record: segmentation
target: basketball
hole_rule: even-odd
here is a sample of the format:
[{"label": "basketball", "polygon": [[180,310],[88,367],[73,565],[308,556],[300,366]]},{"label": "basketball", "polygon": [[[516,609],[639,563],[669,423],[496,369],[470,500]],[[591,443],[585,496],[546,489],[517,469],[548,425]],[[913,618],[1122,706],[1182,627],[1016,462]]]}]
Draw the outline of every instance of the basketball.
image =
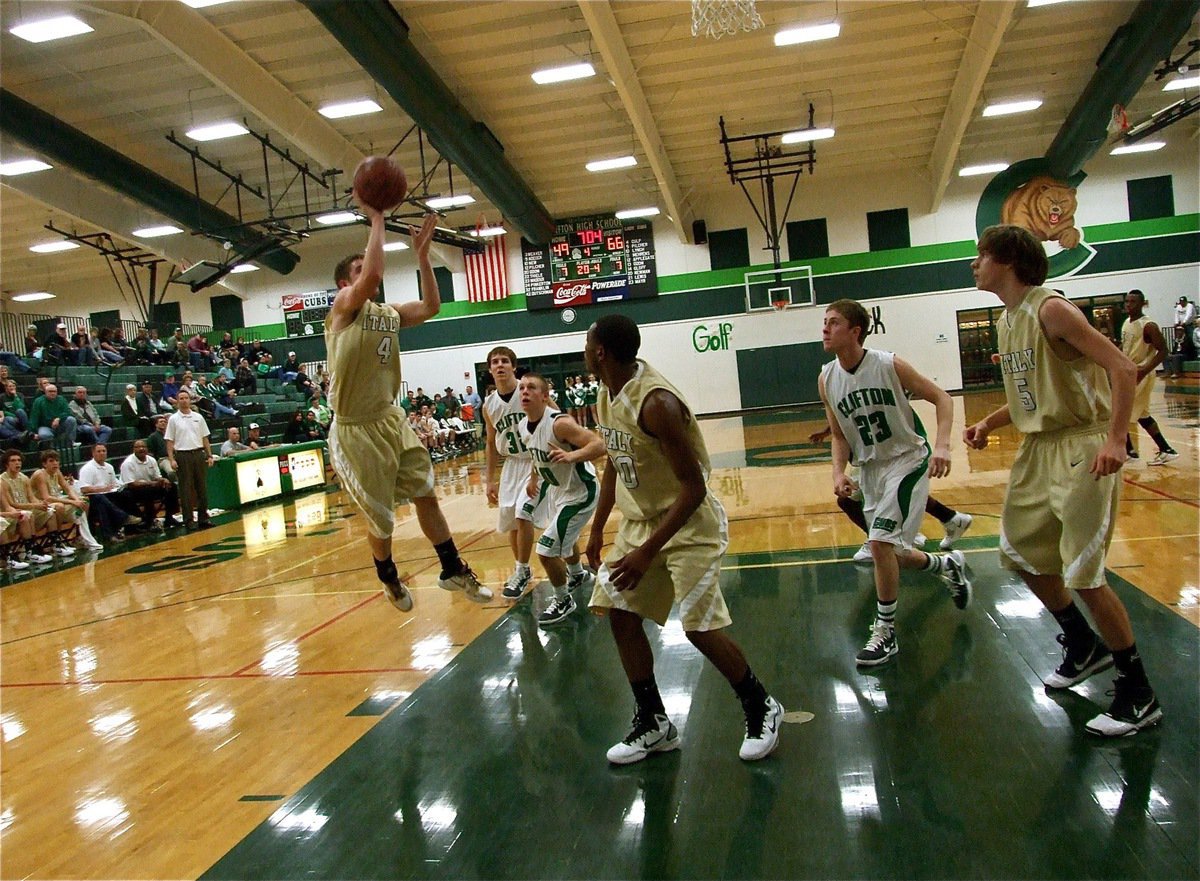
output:
[{"label": "basketball", "polygon": [[360,200],[367,205],[379,211],[384,212],[391,210],[402,202],[407,192],[407,181],[404,171],[396,161],[389,157],[371,156],[362,160],[354,171],[353,188]]}]

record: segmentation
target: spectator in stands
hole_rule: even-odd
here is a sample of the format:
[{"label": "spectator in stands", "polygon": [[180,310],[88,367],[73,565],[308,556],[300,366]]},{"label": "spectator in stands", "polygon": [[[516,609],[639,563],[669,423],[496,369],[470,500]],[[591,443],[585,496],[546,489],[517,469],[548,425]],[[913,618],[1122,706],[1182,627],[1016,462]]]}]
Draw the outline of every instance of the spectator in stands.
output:
[{"label": "spectator in stands", "polygon": [[147,331],[143,328],[140,328],[135,336],[133,343],[133,354],[130,359],[131,363],[146,364],[151,364],[155,363],[155,357],[149,346],[149,339]]},{"label": "spectator in stands", "polygon": [[189,356],[189,361],[193,369],[203,371],[211,370],[214,364],[211,346],[203,335],[199,331],[188,340],[187,345]]},{"label": "spectator in stands", "polygon": [[280,372],[279,377],[283,382],[293,382],[302,369],[295,352],[289,352],[285,361],[279,368]]},{"label": "spectator in stands", "polygon": [[15,380],[9,379],[4,384],[4,388],[0,398],[0,440],[25,446],[30,440],[29,423],[24,401],[17,388]]},{"label": "spectator in stands", "polygon": [[319,422],[315,413],[311,409],[304,412],[303,421],[303,428],[306,441],[322,440],[326,438],[326,432]]},{"label": "spectator in stands", "polygon": [[37,340],[37,326],[31,323],[27,328],[24,342],[27,362],[37,368],[41,366],[43,358],[43,348],[42,343]]},{"label": "spectator in stands", "polygon": [[253,422],[249,424],[247,437],[245,443],[248,448],[252,450],[256,450],[271,445],[262,435],[260,425]]},{"label": "spectator in stands", "polygon": [[252,365],[256,365],[262,354],[267,351],[263,347],[261,340],[255,339],[246,351],[244,356]]},{"label": "spectator in stands", "polygon": [[264,350],[259,353],[255,368],[256,377],[264,382],[268,379],[277,379],[280,372],[278,368],[273,365],[273,357],[269,351]]},{"label": "spectator in stands", "polygon": [[194,399],[195,395],[195,380],[193,372],[189,369],[185,369],[182,374],[180,385],[180,391],[187,391]]},{"label": "spectator in stands", "polygon": [[169,413],[174,412],[177,405],[177,396],[180,389],[180,384],[172,370],[164,374],[164,379],[162,385],[162,392],[159,401],[159,409],[164,412]]},{"label": "spectator in stands", "polygon": [[177,365],[186,365],[190,363],[190,352],[187,346],[187,341],[183,336],[181,328],[176,328],[171,339],[167,343],[171,352],[171,359],[173,364]]},{"label": "spectator in stands", "polygon": [[215,378],[222,378],[228,387],[236,388],[233,384],[236,380],[236,371],[232,366],[232,362],[229,357],[223,357],[221,364],[216,373]]},{"label": "spectator in stands", "polygon": [[123,492],[137,504],[142,521],[149,527],[155,523],[158,506],[162,506],[165,528],[169,529],[181,524],[175,519],[180,507],[176,486],[162,474],[155,459],[148,454],[147,444],[142,440],[135,440],[132,453],[122,462],[120,474]]},{"label": "spectator in stands", "polygon": [[225,332],[217,348],[221,359],[229,359],[231,364],[240,359],[241,353],[230,332]]},{"label": "spectator in stands", "polygon": [[237,359],[239,360],[245,357],[249,347],[245,341],[244,337],[237,337],[236,346],[238,350],[238,354]]},{"label": "spectator in stands", "polygon": [[238,416],[238,411],[231,406],[217,399],[224,394],[224,390],[209,382],[205,374],[199,374],[196,378],[193,388],[194,393],[193,402],[202,413],[210,414],[218,418],[232,418]]},{"label": "spectator in stands", "polygon": [[239,393],[254,395],[257,389],[257,383],[254,372],[250,365],[249,361],[244,357],[239,360],[238,368],[235,375],[234,386]]},{"label": "spectator in stands", "polygon": [[421,408],[428,406],[432,408],[433,402],[423,391],[422,387],[418,387],[416,391],[415,402],[419,412]]},{"label": "spectator in stands", "polygon": [[287,444],[291,444],[300,443],[308,440],[305,430],[304,421],[304,412],[298,409],[292,415],[285,428],[283,442]]},{"label": "spectator in stands", "polygon": [[152,388],[152,384],[148,379],[142,382],[141,389],[136,398],[136,409],[139,416],[151,416],[151,422],[149,430],[153,428],[153,421],[157,416],[159,412],[166,412],[155,398]]},{"label": "spectator in stands", "polygon": [[151,360],[153,363],[164,364],[172,362],[172,355],[171,351],[165,342],[160,339],[159,332],[156,328],[150,328],[148,332],[147,346],[151,354]]},{"label": "spectator in stands", "polygon": [[443,402],[441,394],[435,393],[432,407],[431,408],[431,414],[435,420],[439,421],[445,418],[446,414],[446,407]]},{"label": "spectator in stands", "polygon": [[218,375],[215,382],[210,384],[219,416],[222,410],[226,410],[234,416],[240,415],[242,411],[255,405],[249,404],[239,408],[236,404],[237,391],[228,387],[222,377]]},{"label": "spectator in stands", "polygon": [[120,405],[120,413],[125,423],[130,426],[136,428],[139,434],[145,434],[152,430],[156,413],[152,403],[147,399],[150,409],[144,412],[139,412],[139,401],[142,396],[138,395],[136,385],[128,383],[125,388],[125,392]]},{"label": "spectator in stands", "polygon": [[324,366],[318,367],[317,375],[314,381],[314,385],[318,388],[323,396],[329,395],[330,381],[330,375]]},{"label": "spectator in stands", "polygon": [[116,353],[121,356],[123,360],[132,361],[136,355],[136,351],[127,341],[122,327],[118,325],[117,327],[111,328],[108,337],[102,330],[101,337],[102,343],[106,341],[111,345]]},{"label": "spectator in stands", "polygon": [[418,438],[431,454],[436,450],[438,443],[437,427],[432,418],[428,405],[420,408],[420,414],[417,418],[414,426]]},{"label": "spectator in stands", "polygon": [[444,405],[447,418],[458,416],[461,408],[461,402],[451,387],[447,387],[442,399]]},{"label": "spectator in stands", "polygon": [[323,432],[327,432],[332,419],[332,412],[325,402],[324,402],[320,393],[316,392],[311,397],[310,402],[309,411],[321,427]]},{"label": "spectator in stands", "polygon": [[[32,521],[32,537],[26,541],[29,562],[39,564],[51,563],[52,557],[44,552],[56,543],[58,528],[57,520],[54,512],[48,503],[34,496],[28,477],[22,473],[23,459],[20,451],[9,449],[4,454],[5,469],[0,475],[0,495],[3,499],[3,507],[7,510],[25,511]],[[55,547],[55,553],[61,556],[69,556],[74,553],[73,549],[63,549],[61,544]]]},{"label": "spectator in stands", "polygon": [[69,364],[81,364],[81,354],[66,336],[66,324],[60,322],[46,338],[44,344],[43,359],[54,363]]},{"label": "spectator in stands", "polygon": [[124,364],[124,357],[121,350],[113,342],[113,333],[111,329],[104,328],[97,333],[94,328],[92,332],[92,344],[93,350],[100,362],[115,366]]},{"label": "spectator in stands", "polygon": [[1197,351],[1194,336],[1194,331],[1197,324],[1197,306],[1185,296],[1180,296],[1174,311],[1174,320],[1176,331],[1176,336],[1179,341],[1182,354],[1185,361],[1197,359]]},{"label": "spectator in stands", "polygon": [[103,424],[96,408],[88,398],[88,392],[85,386],[78,386],[75,390],[74,398],[69,403],[69,409],[77,424],[77,434],[80,440],[86,443],[97,443],[106,444],[112,433],[112,427]]},{"label": "spectator in stands", "polygon": [[96,497],[103,496],[105,501],[113,504],[126,516],[122,526],[129,527],[149,526],[152,521],[145,523],[139,515],[139,507],[132,494],[126,492],[112,465],[107,462],[107,445],[99,442],[92,447],[92,458],[79,467],[79,490],[96,505]]},{"label": "spectator in stands", "polygon": [[15,353],[2,350],[0,350],[0,363],[6,367],[13,370],[19,370],[26,373],[31,373],[35,372],[30,366]]},{"label": "spectator in stands", "polygon": [[220,449],[220,457],[227,457],[239,452],[247,451],[251,448],[248,445],[241,442],[240,429],[236,427],[229,427],[227,434],[227,439],[222,445]]},{"label": "spectator in stands", "polygon": [[410,422],[413,414],[416,409],[413,390],[409,390],[404,398],[401,400],[400,405],[408,417],[410,417]]},{"label": "spectator in stands", "polygon": [[79,365],[91,365],[99,362],[99,358],[92,346],[92,337],[82,325],[70,338],[75,358],[75,363]]},{"label": "spectator in stands", "polygon": [[311,398],[312,394],[319,389],[302,370],[297,376],[294,382],[295,387],[307,398]]},{"label": "spectator in stands", "polygon": [[145,438],[149,454],[155,458],[162,474],[174,482],[176,478],[176,471],[169,458],[165,437],[165,433],[169,418],[165,415],[160,415],[156,418],[154,431]]},{"label": "spectator in stands", "polygon": [[466,385],[464,394],[459,397],[462,404],[469,404],[473,407],[475,412],[479,412],[479,410],[482,405],[482,398],[476,393],[471,385]]},{"label": "spectator in stands", "polygon": [[56,440],[76,445],[77,423],[66,401],[59,396],[57,386],[47,381],[45,385],[45,393],[34,401],[30,415],[30,427],[37,433],[39,440],[48,441]]},{"label": "spectator in stands", "polygon": [[[53,448],[41,452],[40,460],[42,467],[33,473],[30,482],[34,496],[48,503],[54,511],[59,524],[66,532],[72,524],[78,531],[79,543],[85,550],[102,551],[104,546],[94,537],[90,528],[88,514],[89,502],[77,492],[73,482],[61,472],[59,455]],[[113,507],[105,510],[111,511],[114,519],[107,527],[113,531],[121,528],[125,517]],[[68,533],[63,539],[69,539]]]}]

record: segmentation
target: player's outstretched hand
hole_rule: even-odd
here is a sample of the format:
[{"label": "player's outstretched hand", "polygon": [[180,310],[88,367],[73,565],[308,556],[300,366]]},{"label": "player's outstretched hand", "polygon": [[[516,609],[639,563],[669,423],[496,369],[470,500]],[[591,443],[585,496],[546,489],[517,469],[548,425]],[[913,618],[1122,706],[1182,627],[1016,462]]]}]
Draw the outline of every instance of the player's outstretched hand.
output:
[{"label": "player's outstretched hand", "polygon": [[948,446],[936,446],[930,460],[929,476],[935,478],[940,478],[949,475],[951,468],[950,454]]},{"label": "player's outstretched hand", "polygon": [[968,427],[964,431],[963,438],[965,445],[972,449],[979,450],[986,449],[989,430],[985,422],[980,422]]},{"label": "player's outstretched hand", "polygon": [[427,254],[438,220],[437,214],[431,213],[426,214],[420,230],[410,227],[410,232],[413,237],[413,248],[418,258]]},{"label": "player's outstretched hand", "polygon": [[1121,469],[1127,460],[1127,455],[1123,443],[1119,441],[1106,440],[1105,444],[1101,447],[1091,465],[1090,470],[1097,480],[1103,477],[1114,474]]},{"label": "player's outstretched hand", "polygon": [[366,216],[369,221],[373,221],[378,217],[384,216],[380,211],[368,204],[360,195],[356,188],[352,192],[354,200],[358,207],[359,212]]}]

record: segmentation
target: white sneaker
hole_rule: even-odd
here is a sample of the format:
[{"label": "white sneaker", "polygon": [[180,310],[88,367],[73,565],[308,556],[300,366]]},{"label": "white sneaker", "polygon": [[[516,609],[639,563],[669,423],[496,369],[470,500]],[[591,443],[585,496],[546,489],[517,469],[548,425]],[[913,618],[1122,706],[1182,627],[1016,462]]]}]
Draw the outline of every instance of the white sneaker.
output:
[{"label": "white sneaker", "polygon": [[403,582],[398,577],[395,582],[384,582],[382,586],[383,593],[392,605],[403,612],[410,612],[413,607],[413,599],[411,593]]},{"label": "white sneaker", "polygon": [[14,558],[10,558],[7,563],[8,568],[14,570],[25,570],[30,568],[30,563]]},{"label": "white sneaker", "polygon": [[522,572],[514,572],[506,582],[502,592],[503,598],[514,600],[519,599],[532,584],[532,571],[527,569]]},{"label": "white sneaker", "polygon": [[853,561],[856,563],[870,563],[873,559],[869,541],[863,544],[853,555]]},{"label": "white sneaker", "polygon": [[765,711],[760,718],[758,709],[746,711],[746,734],[739,752],[739,757],[746,761],[755,761],[765,758],[776,748],[784,709],[781,704],[772,697],[767,696]]},{"label": "white sneaker", "polygon": [[28,555],[28,560],[35,564],[48,564],[52,562],[53,557],[49,555],[39,554],[30,552]]},{"label": "white sneaker", "polygon": [[595,582],[595,574],[589,569],[585,567],[578,575],[568,575],[568,590],[574,591],[578,588],[585,587],[589,587]]},{"label": "white sneaker", "polygon": [[445,578],[439,578],[438,586],[447,591],[464,591],[470,600],[477,603],[486,603],[494,597],[490,589],[482,585],[475,574],[464,561],[458,574]]},{"label": "white sneaker", "polygon": [[1165,465],[1178,457],[1178,453],[1173,450],[1169,451],[1161,451],[1148,461],[1148,466],[1160,466]]},{"label": "white sneaker", "polygon": [[941,550],[950,550],[955,542],[971,527],[974,518],[969,514],[958,512],[944,525],[945,535],[940,544]]},{"label": "white sneaker", "polygon": [[635,714],[632,730],[625,739],[612,747],[607,752],[608,761],[615,764],[630,764],[643,760],[652,752],[664,752],[678,749],[680,745],[680,738],[676,728],[666,715],[656,713],[652,720],[643,720]]},{"label": "white sneaker", "polygon": [[72,557],[75,553],[75,549],[68,546],[59,546],[54,549],[54,554],[60,557]]},{"label": "white sneaker", "polygon": [[551,603],[538,617],[538,624],[544,627],[555,625],[567,619],[577,608],[574,599],[569,592],[560,597],[555,597]]}]

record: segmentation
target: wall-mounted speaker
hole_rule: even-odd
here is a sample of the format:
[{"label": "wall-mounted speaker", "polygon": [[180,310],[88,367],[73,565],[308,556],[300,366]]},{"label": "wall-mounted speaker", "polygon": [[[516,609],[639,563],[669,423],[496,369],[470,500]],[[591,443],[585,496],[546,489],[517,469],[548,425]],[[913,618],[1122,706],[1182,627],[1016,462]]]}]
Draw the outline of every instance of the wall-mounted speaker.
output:
[{"label": "wall-mounted speaker", "polygon": [[693,222],[692,229],[694,243],[698,245],[707,243],[707,230],[705,221],[702,219],[698,219]]}]

